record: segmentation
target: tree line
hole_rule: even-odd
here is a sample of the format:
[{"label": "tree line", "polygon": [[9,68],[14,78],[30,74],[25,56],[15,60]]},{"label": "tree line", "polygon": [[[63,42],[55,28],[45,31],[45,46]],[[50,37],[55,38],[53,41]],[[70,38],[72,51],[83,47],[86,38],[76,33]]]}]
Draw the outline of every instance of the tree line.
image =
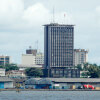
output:
[{"label": "tree line", "polygon": [[[76,67],[81,71],[83,71],[82,75],[83,77],[96,78],[100,78],[100,66],[96,65],[98,64],[92,64],[86,63],[82,65],[80,65],[80,64],[76,66],[74,67]],[[82,68],[82,66],[83,66],[83,67]]]},{"label": "tree line", "polygon": [[[100,66],[96,65],[98,64],[92,64],[86,63],[82,65],[80,65],[80,64],[76,66],[75,67],[79,69],[81,71],[82,71],[81,77],[82,76],[83,77],[96,78],[100,78]],[[37,68],[33,67],[35,68],[31,67],[33,68],[26,68],[25,71],[26,76],[38,77],[42,77],[43,75],[43,70],[41,68]],[[4,66],[5,65],[0,65],[0,68],[4,68],[6,72],[7,71],[14,70],[19,70],[19,66],[18,68],[17,64],[7,64]]]}]

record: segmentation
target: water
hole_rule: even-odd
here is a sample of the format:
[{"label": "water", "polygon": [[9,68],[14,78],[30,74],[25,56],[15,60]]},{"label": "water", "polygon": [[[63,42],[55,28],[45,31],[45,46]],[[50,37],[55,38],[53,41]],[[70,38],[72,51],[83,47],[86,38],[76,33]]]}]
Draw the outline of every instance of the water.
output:
[{"label": "water", "polygon": [[13,91],[1,91],[0,94],[0,100],[100,100],[100,91],[22,91],[18,93],[19,92]]}]

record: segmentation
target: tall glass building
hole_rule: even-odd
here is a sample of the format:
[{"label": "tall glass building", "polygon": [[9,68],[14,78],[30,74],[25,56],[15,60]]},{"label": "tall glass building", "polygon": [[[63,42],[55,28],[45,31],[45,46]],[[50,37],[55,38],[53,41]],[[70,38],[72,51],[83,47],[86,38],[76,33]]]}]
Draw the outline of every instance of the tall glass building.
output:
[{"label": "tall glass building", "polygon": [[50,23],[52,24],[48,24],[44,25],[44,66],[45,68],[60,67],[72,67],[74,62],[73,60],[74,56],[73,58],[74,42],[74,25],[59,24],[57,23]]}]

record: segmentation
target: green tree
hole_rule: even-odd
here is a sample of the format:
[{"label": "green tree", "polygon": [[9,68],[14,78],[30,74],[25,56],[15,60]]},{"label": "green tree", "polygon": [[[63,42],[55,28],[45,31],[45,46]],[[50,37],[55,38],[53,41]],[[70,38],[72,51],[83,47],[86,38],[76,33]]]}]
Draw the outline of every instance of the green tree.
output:
[{"label": "green tree", "polygon": [[4,66],[0,65],[0,68],[4,68]]},{"label": "green tree", "polygon": [[43,72],[42,69],[38,68],[27,68],[25,71],[26,75],[28,76],[39,77],[43,76]]},{"label": "green tree", "polygon": [[88,72],[82,72],[81,75],[81,77],[86,78],[88,77]]},{"label": "green tree", "polygon": [[89,73],[88,71],[88,75],[92,78],[99,78],[100,76],[100,68],[97,66],[95,66],[91,64],[88,69]]},{"label": "green tree", "polygon": [[14,70],[19,70],[19,69],[16,64],[7,64],[3,67],[7,70],[5,71]]},{"label": "green tree", "polygon": [[75,67],[81,71],[83,70],[81,64],[79,64],[76,66]]},{"label": "green tree", "polygon": [[83,70],[86,71],[88,70],[89,64],[90,63],[84,63],[84,65]]}]

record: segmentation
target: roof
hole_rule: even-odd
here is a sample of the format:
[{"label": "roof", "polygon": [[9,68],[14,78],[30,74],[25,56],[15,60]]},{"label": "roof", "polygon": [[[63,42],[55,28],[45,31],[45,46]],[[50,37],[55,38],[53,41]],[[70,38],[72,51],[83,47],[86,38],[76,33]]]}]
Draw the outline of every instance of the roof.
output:
[{"label": "roof", "polygon": [[21,68],[28,68],[32,67],[41,68],[43,66],[39,65],[29,64],[19,64],[18,67]]},{"label": "roof", "polygon": [[46,24],[42,26],[74,26],[76,25],[68,24],[63,24],[53,23],[49,23],[51,24]]},{"label": "roof", "polygon": [[13,80],[7,77],[0,77],[0,82],[13,82]]},{"label": "roof", "polygon": [[39,84],[52,84],[52,81],[46,78],[43,78],[39,80]]},{"label": "roof", "polygon": [[[82,83],[87,82],[100,82],[100,78],[45,78],[53,82],[56,82],[61,83],[59,82],[63,83],[67,82],[65,83],[70,82],[78,82],[76,83],[80,82],[84,82]],[[39,80],[40,78],[39,79],[37,78],[34,79]]]},{"label": "roof", "polygon": [[32,78],[27,80],[26,79],[25,84],[27,85],[31,84],[30,85],[38,84],[38,81],[36,79]]},{"label": "roof", "polygon": [[25,82],[25,79],[21,79],[16,78],[12,79],[15,81],[13,82]]}]

